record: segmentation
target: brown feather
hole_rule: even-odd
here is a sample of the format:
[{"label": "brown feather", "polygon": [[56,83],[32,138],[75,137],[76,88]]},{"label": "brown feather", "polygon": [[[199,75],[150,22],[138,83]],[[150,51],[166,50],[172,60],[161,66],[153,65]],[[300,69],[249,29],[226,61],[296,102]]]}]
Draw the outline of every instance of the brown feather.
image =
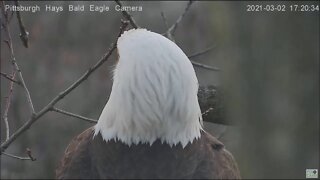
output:
[{"label": "brown feather", "polygon": [[190,143],[184,148],[180,145],[171,147],[167,144],[162,144],[159,139],[151,146],[148,144],[141,144],[129,146],[118,141],[113,141],[105,142],[102,138],[100,134],[93,138],[94,128],[90,128],[74,138],[68,147],[56,171],[56,178],[61,179],[98,179],[141,178],[171,178],[188,179],[192,178],[229,179],[236,179],[241,177],[236,163],[231,153],[226,150],[221,142],[206,132],[202,132],[201,138]]}]

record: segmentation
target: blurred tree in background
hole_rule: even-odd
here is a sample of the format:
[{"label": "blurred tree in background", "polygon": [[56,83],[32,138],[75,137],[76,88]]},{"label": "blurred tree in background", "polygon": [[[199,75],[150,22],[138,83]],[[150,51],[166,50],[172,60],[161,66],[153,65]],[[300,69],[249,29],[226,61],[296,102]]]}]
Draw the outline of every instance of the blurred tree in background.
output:
[{"label": "blurred tree in background", "polygon": [[[288,6],[297,2],[195,2],[179,26],[175,35],[176,42],[186,54],[191,54],[212,45],[217,47],[207,55],[199,56],[195,61],[221,68],[222,72],[213,72],[195,67],[200,85],[214,85],[223,89],[226,118],[234,125],[228,128],[222,140],[233,154],[238,162],[243,178],[305,178],[305,168],[319,168],[319,12],[246,12],[246,4],[284,4]],[[24,48],[19,37],[19,28],[15,18],[10,24],[16,58],[19,63],[30,91],[36,111],[47,104],[50,100],[76,80],[106,52],[110,44],[117,35],[122,14],[113,10],[115,2],[21,2],[22,5],[38,4],[40,6],[47,4],[64,6],[65,11],[58,13],[41,11],[36,13],[21,12],[26,27],[30,34],[29,49]],[[55,168],[67,145],[73,137],[92,125],[83,121],[56,113],[50,111],[6,150],[13,154],[23,154],[28,146],[38,161],[21,161],[1,155],[1,178],[53,178]],[[111,59],[106,63],[79,87],[60,102],[57,107],[95,119],[98,118],[109,96],[112,83],[111,72],[116,59],[114,54]],[[169,24],[173,23],[184,9],[187,2],[125,2],[125,4],[142,5],[144,11],[131,13],[139,25],[155,32],[164,33],[166,27],[160,15],[162,11],[166,14]],[[29,113],[25,96],[21,88],[16,86],[9,115],[11,132],[13,132],[27,120],[23,115]],[[68,4],[105,4],[110,6],[110,12],[103,13],[83,12],[70,12],[66,11]],[[8,59],[10,55],[5,45],[1,41],[1,72],[7,72],[10,66]],[[8,81],[1,79],[1,108],[8,90]],[[218,125],[206,124],[205,128],[215,135]],[[4,142],[5,134],[1,120],[1,141]],[[305,2],[302,4],[320,4],[316,2]]]}]

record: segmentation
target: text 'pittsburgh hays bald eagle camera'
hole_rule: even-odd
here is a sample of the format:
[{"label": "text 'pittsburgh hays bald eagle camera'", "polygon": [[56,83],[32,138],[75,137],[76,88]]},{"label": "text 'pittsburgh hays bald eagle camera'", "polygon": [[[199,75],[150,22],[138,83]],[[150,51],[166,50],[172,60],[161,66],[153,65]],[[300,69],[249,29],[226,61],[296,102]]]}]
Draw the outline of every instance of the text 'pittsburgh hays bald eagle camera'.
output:
[{"label": "text 'pittsburgh hays bald eagle camera'", "polygon": [[114,73],[112,90],[109,99],[100,116],[97,124],[93,127],[88,129],[73,139],[69,145],[56,171],[56,177],[60,179],[79,178],[102,179],[137,178],[205,178],[230,179],[241,178],[234,158],[215,137],[204,131],[202,127],[202,117],[198,101],[198,81],[191,62],[181,49],[173,42],[159,34],[142,29],[133,29],[123,33],[118,39],[117,46],[119,57]]}]

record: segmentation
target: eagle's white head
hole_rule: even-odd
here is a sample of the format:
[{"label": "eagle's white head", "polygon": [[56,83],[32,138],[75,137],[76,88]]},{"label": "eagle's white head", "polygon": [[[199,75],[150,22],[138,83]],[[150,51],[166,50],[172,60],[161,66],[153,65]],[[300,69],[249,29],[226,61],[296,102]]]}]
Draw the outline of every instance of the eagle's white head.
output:
[{"label": "eagle's white head", "polygon": [[95,136],[100,132],[104,140],[108,141],[112,139],[119,140],[128,145],[142,143],[152,143],[159,138],[163,143],[167,143],[172,146],[181,143],[183,148],[190,142],[200,137],[200,132],[202,129],[202,118],[197,96],[198,88],[198,81],[192,65],[188,58],[180,48],[170,40],[159,34],[142,29],[133,29],[123,33],[123,34],[118,40],[117,44],[119,60],[114,71],[114,80],[109,100],[104,108],[95,128]]}]

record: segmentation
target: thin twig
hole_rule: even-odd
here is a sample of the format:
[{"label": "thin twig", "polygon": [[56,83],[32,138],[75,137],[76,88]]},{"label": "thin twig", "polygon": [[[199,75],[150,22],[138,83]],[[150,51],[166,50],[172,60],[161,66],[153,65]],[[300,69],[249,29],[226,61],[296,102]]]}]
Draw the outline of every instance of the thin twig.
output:
[{"label": "thin twig", "polygon": [[17,80],[16,80],[7,74],[2,72],[0,72],[0,75],[9,80],[10,81],[11,81],[21,86],[22,86],[21,82]]},{"label": "thin twig", "polygon": [[[220,71],[220,69],[216,67],[214,67],[207,65],[192,61],[190,62],[195,66],[203,68],[210,70],[216,71]],[[204,50],[193,54],[188,56],[189,59],[191,59],[204,54],[212,50],[212,48],[213,50],[215,46],[210,46],[212,47],[209,47]]]},{"label": "thin twig", "polygon": [[190,59],[200,56],[209,52],[215,48],[215,46],[211,46],[199,52],[197,52],[188,56],[189,60]]},{"label": "thin twig", "polygon": [[[6,134],[6,140],[8,140],[10,136],[10,128],[8,119],[8,115],[11,104],[11,100],[13,95],[13,91],[16,73],[17,72],[14,65],[12,63],[12,72],[10,76],[4,73],[1,73],[1,75],[10,80],[11,80],[9,84],[9,90],[7,98],[6,96],[5,109],[2,118],[5,124]],[[8,17],[8,13],[4,11],[3,12],[4,8],[2,7],[3,16],[6,18],[6,25],[3,27],[7,27],[9,23]],[[9,47],[8,45],[9,49],[10,49],[10,45]],[[4,6],[4,1],[3,4]],[[12,14],[11,17],[13,16]],[[9,45],[9,43],[7,44]]]},{"label": "thin twig", "polygon": [[214,110],[214,108],[211,108],[207,109],[204,113],[203,111],[202,115],[206,115],[207,114],[213,110]]},{"label": "thin twig", "polygon": [[161,12],[161,16],[165,25],[165,28],[168,29],[169,27],[166,16],[165,15],[163,11]]},{"label": "thin twig", "polygon": [[13,158],[21,160],[27,160],[36,161],[36,157],[35,159],[32,155],[32,153],[29,147],[28,149],[27,147],[26,151],[26,155],[27,153],[28,157],[22,157],[14,155],[4,152],[0,152],[0,155],[2,155],[2,154],[7,156]]},{"label": "thin twig", "polygon": [[179,17],[173,25],[169,28],[168,28],[166,32],[161,35],[164,35],[168,37],[168,38],[174,42],[175,42],[174,35],[177,28],[179,24],[189,10],[191,6],[194,3],[192,2],[194,1],[190,0],[189,1],[184,11]]},{"label": "thin twig", "polygon": [[184,11],[179,17],[176,21],[167,31],[168,32],[170,32],[170,34],[174,35],[175,31],[176,31],[177,27],[186,14],[190,8],[193,2],[194,1],[190,0],[187,5]]},{"label": "thin twig", "polygon": [[79,115],[69,112],[63,110],[58,108],[53,107],[51,110],[57,112],[68,116],[77,118],[91,123],[97,123],[97,120],[91,119],[92,118],[87,118],[83,116]]},{"label": "thin twig", "polygon": [[[14,11],[11,11],[11,16],[9,17],[8,15],[8,22],[10,25],[10,23],[14,16]],[[1,31],[4,27],[5,29],[5,24],[3,23],[1,23]],[[0,22],[2,22],[1,20]]]},{"label": "thin twig", "polygon": [[28,148],[27,147],[26,152],[31,161],[35,161],[37,159],[33,157],[32,152],[30,148]]},{"label": "thin twig", "polygon": [[[5,7],[4,9],[5,5],[4,1],[2,1],[1,10],[4,17],[6,21],[5,20],[6,24],[2,23],[1,24],[4,29],[6,25],[8,22],[9,24],[9,19],[7,11],[5,11]],[[10,19],[12,19],[11,17]]]},{"label": "thin twig", "polygon": [[[21,11],[16,11],[18,22],[21,34],[20,32],[20,38],[23,43],[23,44],[27,49],[28,47],[28,42],[29,36],[29,32],[27,31],[26,30],[21,17],[20,12]],[[18,7],[19,6],[19,2],[16,0],[15,1],[15,5]]]},{"label": "thin twig", "polygon": [[195,66],[210,70],[216,71],[220,71],[220,69],[216,67],[214,67],[207,65],[202,64],[197,62],[191,61],[191,63]]},{"label": "thin twig", "polygon": [[[175,42],[174,35],[176,29],[178,25],[181,21],[190,8],[193,2],[193,1],[190,0],[187,5],[184,11],[179,17],[173,25],[169,28],[167,28],[167,31],[163,34],[161,35],[166,35],[168,38],[174,42]],[[219,68],[206,65],[192,61],[190,62],[195,66],[207,69],[210,70],[217,71],[221,70]],[[214,48],[213,46],[212,46],[200,52],[198,52],[187,57],[190,59],[193,58],[197,56],[199,56],[208,52]],[[167,21],[165,16],[163,12],[161,12],[161,15],[164,22],[167,27]]]},{"label": "thin twig", "polygon": [[[126,11],[122,11],[123,16],[128,20],[130,21],[131,26],[135,28],[135,29],[139,28],[139,27],[131,15]],[[115,0],[115,1],[121,8],[123,6],[121,2],[119,0]]]},{"label": "thin twig", "polygon": [[[14,82],[12,81],[11,81],[9,86],[9,90],[8,95],[6,99],[5,108],[3,116],[3,119],[5,123],[6,131],[6,140],[8,140],[10,136],[10,129],[8,119],[8,113],[10,108],[11,102],[11,100],[13,93]],[[17,72],[13,70],[12,75],[13,79],[15,77],[16,73]]]},{"label": "thin twig", "polygon": [[13,158],[21,160],[33,160],[29,157],[22,157],[18,156],[3,152],[1,152],[1,156],[2,154],[7,156]]},{"label": "thin twig", "polygon": [[[10,144],[15,141],[15,139],[28,129],[29,129],[31,125],[35,122],[41,117],[53,108],[55,104],[65,97],[68,94],[81,84],[84,81],[96,70],[105,62],[108,60],[112,53],[116,48],[117,46],[116,42],[112,43],[110,48],[106,54],[93,66],[86,71],[81,77],[65,90],[59,93],[59,95],[57,96],[37,113],[36,113],[27,120],[16,132],[11,135],[9,139],[2,143],[0,149],[2,153],[5,149],[7,149]],[[127,27],[128,23],[127,21],[122,21],[122,26],[120,27],[120,31],[118,36],[120,36],[125,28]]]},{"label": "thin twig", "polygon": [[8,44],[10,51],[11,55],[11,59],[12,63],[15,67],[18,73],[19,78],[21,82],[22,86],[24,89],[27,99],[31,113],[32,114],[36,113],[35,112],[31,98],[29,91],[26,85],[21,71],[16,61],[13,48],[11,35],[9,27],[8,18],[7,13],[4,8],[5,4],[4,5],[4,1],[2,1],[2,9],[5,19],[5,29],[7,33],[8,39]]}]

